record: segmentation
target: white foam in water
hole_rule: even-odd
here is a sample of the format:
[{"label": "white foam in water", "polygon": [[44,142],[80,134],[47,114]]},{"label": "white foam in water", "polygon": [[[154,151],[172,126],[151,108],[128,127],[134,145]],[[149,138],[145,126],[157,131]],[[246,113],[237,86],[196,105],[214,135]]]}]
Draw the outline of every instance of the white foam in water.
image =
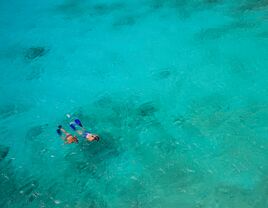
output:
[{"label": "white foam in water", "polygon": [[[267,194],[267,126],[268,120],[267,85],[268,49],[267,40],[266,1],[185,1],[167,0],[121,1],[117,0],[83,1],[58,0],[54,1],[12,1],[2,0],[0,4],[1,25],[0,54],[1,83],[0,90],[0,122],[1,126],[0,157],[0,207],[99,207],[174,207],[193,208],[226,207],[261,208],[268,207]],[[72,134],[68,122],[79,117],[85,128],[100,135],[100,141],[90,143],[79,137],[79,144],[65,145],[55,132],[59,124]]]}]

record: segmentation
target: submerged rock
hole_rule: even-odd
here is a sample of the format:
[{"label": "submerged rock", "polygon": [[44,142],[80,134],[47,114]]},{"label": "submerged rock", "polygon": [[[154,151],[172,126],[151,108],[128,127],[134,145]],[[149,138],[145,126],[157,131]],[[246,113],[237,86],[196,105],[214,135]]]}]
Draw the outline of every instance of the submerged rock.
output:
[{"label": "submerged rock", "polygon": [[4,159],[8,154],[9,150],[9,147],[8,147],[1,145],[0,146],[0,161]]}]

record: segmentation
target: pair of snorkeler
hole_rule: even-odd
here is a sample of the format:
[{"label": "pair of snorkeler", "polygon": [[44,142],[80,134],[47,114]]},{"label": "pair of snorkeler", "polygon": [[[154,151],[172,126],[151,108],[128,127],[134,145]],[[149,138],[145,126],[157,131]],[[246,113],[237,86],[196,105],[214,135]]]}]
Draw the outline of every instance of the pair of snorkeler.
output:
[{"label": "pair of snorkeler", "polygon": [[[80,120],[79,119],[75,119],[75,120],[71,122],[69,126],[73,130],[80,136],[86,139],[91,142],[97,140],[95,141],[99,141],[99,136],[91,133],[84,128]],[[78,138],[69,133],[60,125],[59,124],[57,131],[58,135],[64,140],[65,144],[78,143]],[[64,134],[65,134],[65,136],[61,135]]]}]

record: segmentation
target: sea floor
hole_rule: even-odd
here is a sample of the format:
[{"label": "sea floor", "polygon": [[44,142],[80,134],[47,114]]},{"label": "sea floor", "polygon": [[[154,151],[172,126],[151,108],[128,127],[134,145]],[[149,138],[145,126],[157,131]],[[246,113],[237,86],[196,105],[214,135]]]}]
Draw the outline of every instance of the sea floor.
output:
[{"label": "sea floor", "polygon": [[[7,208],[215,208],[268,208],[268,40],[268,2],[264,0],[238,0],[234,1],[210,0],[142,0],[138,1],[106,0],[58,0],[36,1],[0,0],[0,74],[1,78],[0,93],[0,208]],[[67,113],[81,120],[87,129],[100,135],[100,141],[90,143],[80,138],[79,144],[64,145],[55,130],[60,123],[69,131]]]}]

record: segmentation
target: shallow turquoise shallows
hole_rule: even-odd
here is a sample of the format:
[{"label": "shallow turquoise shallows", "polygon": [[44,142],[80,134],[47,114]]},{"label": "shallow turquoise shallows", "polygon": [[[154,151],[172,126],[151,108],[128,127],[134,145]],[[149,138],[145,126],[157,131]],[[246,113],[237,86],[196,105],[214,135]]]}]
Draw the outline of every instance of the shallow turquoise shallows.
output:
[{"label": "shallow turquoise shallows", "polygon": [[[268,2],[263,0],[74,0],[0,0],[0,134],[0,208],[268,208]],[[57,126],[61,125],[70,133],[75,134],[68,124],[75,118],[79,118],[86,129],[101,136],[99,142],[89,142],[79,136],[79,144],[65,144],[56,133]],[[71,119],[65,116],[70,113]]]}]

